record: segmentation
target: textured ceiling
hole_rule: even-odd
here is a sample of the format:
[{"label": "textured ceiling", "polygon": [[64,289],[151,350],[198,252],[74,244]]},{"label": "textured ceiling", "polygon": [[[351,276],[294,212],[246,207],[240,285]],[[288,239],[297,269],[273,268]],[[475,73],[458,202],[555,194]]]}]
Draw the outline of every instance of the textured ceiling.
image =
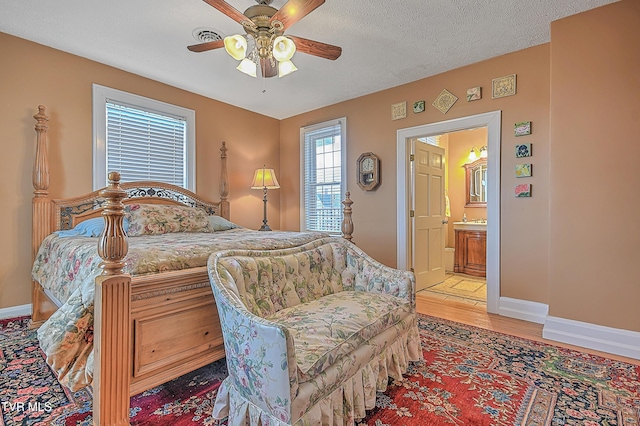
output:
[{"label": "textured ceiling", "polygon": [[[413,81],[489,58],[547,42],[550,38],[550,21],[616,1],[612,0],[346,0],[330,0],[289,28],[285,33],[340,46],[343,50],[342,56],[334,62],[298,52],[293,59],[299,71],[282,78],[254,79],[235,70],[237,62],[222,49],[201,53],[191,53],[185,46],[198,43],[192,35],[196,28],[211,28],[224,36],[243,32],[240,25],[201,0],[55,0],[0,0],[0,31],[87,58],[252,111],[280,119]],[[254,0],[227,0],[242,13]],[[272,6],[279,9],[286,0],[274,0]]]}]

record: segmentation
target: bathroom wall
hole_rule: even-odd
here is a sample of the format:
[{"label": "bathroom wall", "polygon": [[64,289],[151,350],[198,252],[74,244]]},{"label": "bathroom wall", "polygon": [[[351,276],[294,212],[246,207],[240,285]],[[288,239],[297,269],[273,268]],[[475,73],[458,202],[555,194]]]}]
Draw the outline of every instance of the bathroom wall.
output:
[{"label": "bathroom wall", "polygon": [[454,247],[455,240],[454,235],[453,222],[457,222],[461,221],[465,212],[468,220],[477,219],[487,219],[487,211],[486,207],[466,207],[466,178],[464,165],[471,161],[469,159],[469,154],[472,148],[480,148],[487,145],[487,128],[475,129],[451,133],[447,135],[447,186],[451,209],[451,216],[449,220],[446,243],[446,247]]}]

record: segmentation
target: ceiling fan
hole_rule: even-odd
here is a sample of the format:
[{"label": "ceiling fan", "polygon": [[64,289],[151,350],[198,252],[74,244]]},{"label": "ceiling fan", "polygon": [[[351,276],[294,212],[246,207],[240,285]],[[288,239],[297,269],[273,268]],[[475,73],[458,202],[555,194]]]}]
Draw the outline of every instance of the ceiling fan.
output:
[{"label": "ceiling fan", "polygon": [[244,27],[246,34],[229,36],[222,40],[213,41],[187,46],[191,52],[202,52],[217,49],[223,47],[234,58],[241,61],[237,69],[256,78],[259,65],[262,77],[284,76],[298,69],[291,63],[291,58],[296,51],[331,60],[337,59],[342,53],[341,47],[290,35],[284,36],[285,30],[324,3],[326,0],[288,0],[279,10],[269,5],[273,0],[256,0],[257,4],[249,7],[243,14],[224,0],[203,0],[208,4],[233,19]]}]

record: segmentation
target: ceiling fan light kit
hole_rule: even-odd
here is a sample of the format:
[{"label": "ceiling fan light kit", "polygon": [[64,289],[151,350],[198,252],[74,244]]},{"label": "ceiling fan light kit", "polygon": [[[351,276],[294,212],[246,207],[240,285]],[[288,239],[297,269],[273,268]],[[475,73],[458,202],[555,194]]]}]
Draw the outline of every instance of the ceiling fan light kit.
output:
[{"label": "ceiling fan light kit", "polygon": [[257,68],[256,64],[252,61],[244,57],[236,69],[246,74],[255,78],[257,77]]},{"label": "ceiling fan light kit", "polygon": [[209,42],[188,46],[189,51],[202,52],[224,47],[228,54],[237,60],[241,61],[236,69],[255,78],[259,65],[262,77],[266,78],[278,75],[282,77],[298,70],[291,60],[296,51],[332,60],[337,59],[341,54],[342,49],[337,46],[293,36],[284,36],[284,31],[290,26],[323,4],[325,0],[289,0],[279,10],[269,6],[270,0],[256,0],[258,4],[250,7],[243,14],[223,0],[203,0],[208,4],[233,19],[244,27],[246,34],[225,37],[223,41]]},{"label": "ceiling fan light kit", "polygon": [[289,60],[285,60],[287,61],[283,61],[279,62],[278,67],[278,73],[279,77],[282,77],[287,75],[297,70],[297,67]]},{"label": "ceiling fan light kit", "polygon": [[235,35],[231,36],[224,37],[224,45],[226,52],[236,60],[241,60],[246,57],[247,47],[247,40],[243,36],[239,35]]}]

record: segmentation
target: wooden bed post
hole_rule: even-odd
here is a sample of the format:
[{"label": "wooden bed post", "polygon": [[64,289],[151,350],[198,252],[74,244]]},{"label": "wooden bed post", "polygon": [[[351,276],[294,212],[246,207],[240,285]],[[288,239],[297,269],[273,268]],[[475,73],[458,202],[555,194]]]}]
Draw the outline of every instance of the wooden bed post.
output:
[{"label": "wooden bed post", "polygon": [[[44,105],[38,105],[38,113],[33,116],[36,121],[35,130],[37,135],[36,152],[32,175],[34,193],[32,201],[32,262],[44,238],[53,231],[51,219],[52,215],[52,201],[49,197],[49,170],[47,140],[48,123],[49,118],[45,113]],[[37,328],[55,310],[55,306],[48,306],[45,302],[38,283],[32,282],[32,312],[29,328]]]},{"label": "wooden bed post", "polygon": [[220,197],[220,211],[219,215],[229,220],[230,220],[230,204],[227,198],[229,191],[227,168],[227,153],[226,142],[222,140],[222,146],[220,149],[221,164]]},{"label": "wooden bed post", "polygon": [[109,175],[109,185],[98,194],[107,200],[103,214],[106,224],[98,245],[98,252],[103,261],[101,265],[103,272],[96,278],[95,287],[94,336],[93,419],[94,425],[129,425],[130,381],[132,352],[130,323],[131,279],[130,275],[123,273],[124,259],[129,248],[123,226],[124,214],[124,205],[122,201],[128,194],[119,187],[120,174],[112,171]]},{"label": "wooden bed post", "polygon": [[351,206],[353,202],[350,198],[350,192],[347,191],[345,194],[345,199],[341,203],[345,206],[343,210],[343,220],[341,228],[342,232],[342,236],[349,241],[352,241],[352,234],[354,230],[354,227],[352,219],[352,210]]}]

